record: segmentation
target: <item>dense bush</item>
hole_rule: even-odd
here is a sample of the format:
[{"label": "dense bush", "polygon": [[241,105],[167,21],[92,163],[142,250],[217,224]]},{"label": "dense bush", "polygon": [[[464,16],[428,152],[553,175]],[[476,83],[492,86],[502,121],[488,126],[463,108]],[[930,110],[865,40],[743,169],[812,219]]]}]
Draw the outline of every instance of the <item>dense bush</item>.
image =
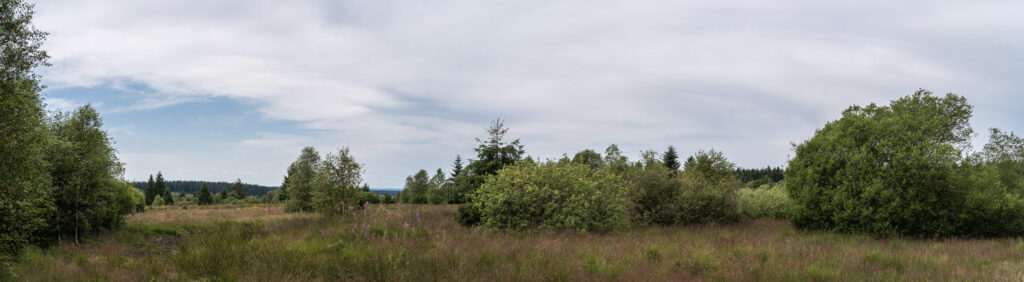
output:
[{"label": "dense bush", "polygon": [[641,223],[667,225],[678,223],[681,218],[681,191],[683,184],[681,178],[674,178],[670,177],[672,171],[658,161],[647,165],[639,165],[625,171],[624,178],[629,183],[630,197],[632,204],[632,215],[634,220]]},{"label": "dense bush", "polygon": [[568,228],[581,231],[606,231],[621,230],[629,225],[627,189],[621,178],[605,170],[593,170],[587,165],[564,162],[559,163],[551,162],[543,163],[521,162],[499,171],[495,177],[489,178],[471,198],[472,207],[460,209],[460,221],[472,221],[474,215],[464,213],[479,212],[479,219],[481,224],[489,227],[518,229],[532,227]]},{"label": "dense bush", "polygon": [[985,166],[968,164],[962,157],[973,132],[968,122],[972,109],[963,97],[949,94],[944,97],[937,97],[922,89],[912,95],[895,100],[888,106],[869,105],[865,107],[853,106],[843,112],[842,118],[828,123],[811,138],[796,147],[796,155],[789,163],[786,175],[788,192],[795,204],[791,220],[797,228],[834,230],[841,232],[866,233],[878,236],[899,235],[930,237],[965,236],[999,236],[1024,234],[1021,222],[1021,199],[1007,192],[998,175]]},{"label": "dense bush", "polygon": [[721,152],[712,150],[708,151],[700,151],[686,161],[684,165],[683,179],[680,200],[680,223],[729,223],[737,221],[739,217],[737,206],[737,192],[741,184],[734,174],[735,165],[727,160]]},{"label": "dense bush", "polygon": [[757,188],[741,188],[738,193],[738,204],[740,213],[744,216],[751,218],[765,218],[782,219],[786,218],[790,209],[792,209],[792,203],[785,189],[785,183],[781,182],[773,185],[767,184],[761,186]]}]

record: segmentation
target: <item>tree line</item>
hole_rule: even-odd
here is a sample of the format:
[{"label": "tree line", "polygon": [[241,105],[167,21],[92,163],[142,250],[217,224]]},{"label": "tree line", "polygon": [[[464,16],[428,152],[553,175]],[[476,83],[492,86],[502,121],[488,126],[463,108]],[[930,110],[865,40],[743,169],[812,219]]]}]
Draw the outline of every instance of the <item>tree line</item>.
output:
[{"label": "tree line", "polygon": [[[203,185],[206,184],[210,193],[218,194],[222,191],[232,191],[232,186],[236,183],[232,182],[205,181],[191,180],[172,180],[170,181],[164,181],[165,185],[169,192],[195,195],[199,193]],[[262,197],[266,195],[270,192],[280,187],[265,186],[256,184],[242,183],[245,187],[248,196]],[[147,186],[148,182],[136,181],[131,184],[141,191],[145,191]],[[158,172],[158,176],[163,173]]]},{"label": "tree line", "polygon": [[46,244],[68,240],[78,243],[83,236],[119,226],[123,223],[123,215],[142,210],[144,195],[122,179],[123,167],[112,146],[113,141],[102,127],[102,118],[92,106],[86,105],[69,112],[54,112],[46,114],[40,93],[42,86],[34,69],[48,64],[48,55],[41,47],[46,35],[32,24],[33,6],[18,0],[0,0],[0,68],[0,150],[0,205],[0,259],[17,255],[26,244]]}]

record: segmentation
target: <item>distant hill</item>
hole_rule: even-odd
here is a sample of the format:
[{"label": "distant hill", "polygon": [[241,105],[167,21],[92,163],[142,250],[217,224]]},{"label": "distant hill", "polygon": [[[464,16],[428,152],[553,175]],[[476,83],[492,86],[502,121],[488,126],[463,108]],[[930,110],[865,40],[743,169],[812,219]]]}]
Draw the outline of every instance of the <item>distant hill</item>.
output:
[{"label": "distant hill", "polygon": [[[197,194],[201,188],[203,182],[208,184],[211,193],[218,193],[224,190],[230,191],[233,182],[211,182],[188,180],[177,180],[173,181],[167,181],[165,182],[168,188],[173,192],[189,194]],[[262,196],[266,194],[270,191],[278,188],[279,187],[264,186],[253,184],[249,184],[243,183],[247,188],[249,195],[258,196]],[[139,182],[137,181],[132,183],[134,187],[144,192],[147,182]]]}]

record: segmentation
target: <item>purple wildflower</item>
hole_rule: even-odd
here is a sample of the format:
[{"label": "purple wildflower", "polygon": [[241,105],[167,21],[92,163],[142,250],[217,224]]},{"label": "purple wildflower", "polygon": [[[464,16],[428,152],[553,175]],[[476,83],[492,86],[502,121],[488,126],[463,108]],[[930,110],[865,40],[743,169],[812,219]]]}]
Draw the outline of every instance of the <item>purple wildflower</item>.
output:
[{"label": "purple wildflower", "polygon": [[404,222],[404,228],[408,228],[409,226],[410,225],[406,222],[405,224]]}]

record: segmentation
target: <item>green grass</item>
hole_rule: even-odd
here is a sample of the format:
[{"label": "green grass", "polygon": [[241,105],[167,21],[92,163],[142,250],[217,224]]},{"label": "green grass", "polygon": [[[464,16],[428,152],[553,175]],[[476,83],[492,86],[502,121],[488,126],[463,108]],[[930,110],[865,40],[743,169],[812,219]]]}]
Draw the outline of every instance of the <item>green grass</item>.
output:
[{"label": "green grass", "polygon": [[[196,281],[287,281],[320,280],[424,281],[442,280],[463,281],[691,280],[798,281],[956,280],[961,281],[1018,281],[1024,279],[1024,243],[1021,239],[949,240],[874,239],[864,236],[794,231],[787,222],[779,220],[752,220],[730,225],[638,227],[626,232],[594,234],[549,229],[512,232],[463,227],[454,222],[455,206],[388,205],[372,207],[369,216],[358,215],[327,219],[313,214],[286,214],[277,207],[250,206],[177,209],[158,209],[130,218],[126,228],[91,238],[81,245],[65,244],[42,249],[28,248],[16,263],[6,265],[0,279],[24,281]],[[414,214],[421,211],[421,222]]]}]

